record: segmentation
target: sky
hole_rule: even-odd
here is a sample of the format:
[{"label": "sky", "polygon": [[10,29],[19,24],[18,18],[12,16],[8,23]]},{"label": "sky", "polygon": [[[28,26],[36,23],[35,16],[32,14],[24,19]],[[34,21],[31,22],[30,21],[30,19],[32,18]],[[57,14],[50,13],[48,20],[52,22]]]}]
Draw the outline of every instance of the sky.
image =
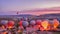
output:
[{"label": "sky", "polygon": [[45,8],[58,7],[60,7],[60,0],[0,0],[0,15],[9,14],[14,14],[16,13],[11,11],[16,11],[29,10],[34,9]]}]

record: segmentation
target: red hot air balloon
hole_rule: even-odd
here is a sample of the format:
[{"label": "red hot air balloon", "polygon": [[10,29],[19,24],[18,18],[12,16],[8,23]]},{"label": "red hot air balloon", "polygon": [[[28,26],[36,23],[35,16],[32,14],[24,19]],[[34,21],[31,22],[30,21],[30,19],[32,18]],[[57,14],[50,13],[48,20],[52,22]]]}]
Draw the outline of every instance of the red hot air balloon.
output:
[{"label": "red hot air balloon", "polygon": [[14,24],[14,21],[9,21],[8,24],[8,28],[13,28]]},{"label": "red hot air balloon", "polygon": [[37,20],[36,23],[37,25],[41,25],[41,20]]},{"label": "red hot air balloon", "polygon": [[23,24],[23,20],[19,20],[21,21],[17,24],[19,24],[19,29],[23,29],[22,30],[24,29]]},{"label": "red hot air balloon", "polygon": [[39,30],[41,27],[41,20],[36,20],[36,25]]},{"label": "red hot air balloon", "polygon": [[54,29],[58,29],[57,28],[59,25],[59,21],[56,19],[52,20],[54,21],[53,25]]},{"label": "red hot air balloon", "polygon": [[22,19],[19,23],[19,26],[22,26]]}]

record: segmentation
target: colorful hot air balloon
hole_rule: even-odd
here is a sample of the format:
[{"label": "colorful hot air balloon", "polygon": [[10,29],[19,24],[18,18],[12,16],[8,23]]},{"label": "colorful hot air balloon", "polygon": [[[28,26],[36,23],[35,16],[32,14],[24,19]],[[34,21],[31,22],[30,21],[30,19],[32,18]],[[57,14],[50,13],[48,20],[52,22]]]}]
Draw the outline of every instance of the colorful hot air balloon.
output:
[{"label": "colorful hot air balloon", "polygon": [[41,22],[41,24],[45,31],[47,29],[48,25],[48,21],[45,21]]},{"label": "colorful hot air balloon", "polygon": [[36,28],[40,29],[41,27],[41,20],[36,20]]},{"label": "colorful hot air balloon", "polygon": [[50,30],[53,30],[53,20],[50,20],[49,22],[49,26],[48,24]]},{"label": "colorful hot air balloon", "polygon": [[14,24],[14,21],[9,21],[8,24],[8,28],[13,28]]},{"label": "colorful hot air balloon", "polygon": [[23,24],[23,22],[24,21],[20,20],[19,25],[20,26],[19,29],[24,29],[23,26],[22,22]]},{"label": "colorful hot air balloon", "polygon": [[36,23],[36,21],[35,20],[31,20],[30,23],[30,25],[35,25]]},{"label": "colorful hot air balloon", "polygon": [[59,25],[59,21],[56,19],[52,20],[54,21],[53,25],[54,29],[58,29],[57,28]]}]

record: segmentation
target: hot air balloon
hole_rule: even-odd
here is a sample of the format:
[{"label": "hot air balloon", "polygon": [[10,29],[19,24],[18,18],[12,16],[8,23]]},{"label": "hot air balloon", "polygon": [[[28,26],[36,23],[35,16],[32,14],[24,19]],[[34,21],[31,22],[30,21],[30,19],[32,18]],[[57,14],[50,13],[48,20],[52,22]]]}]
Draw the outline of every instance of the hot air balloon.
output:
[{"label": "hot air balloon", "polygon": [[36,23],[36,21],[35,20],[31,20],[30,23],[30,25],[35,25]]},{"label": "hot air balloon", "polygon": [[53,28],[53,20],[50,20],[49,23],[49,25],[48,25],[50,28],[51,31]]},{"label": "hot air balloon", "polygon": [[13,28],[14,24],[14,21],[8,21],[8,28]]},{"label": "hot air balloon", "polygon": [[22,26],[22,19],[19,23],[20,26]]},{"label": "hot air balloon", "polygon": [[26,17],[22,18],[26,21],[29,19]]},{"label": "hot air balloon", "polygon": [[47,22],[46,20],[41,23],[41,24],[45,31],[47,29],[48,25],[48,20]]},{"label": "hot air balloon", "polygon": [[53,25],[54,29],[58,29],[57,28],[59,25],[59,21],[56,19],[52,20],[54,21]]},{"label": "hot air balloon", "polygon": [[24,29],[23,26],[22,22],[23,24],[23,22],[24,21],[20,20],[19,25],[20,26],[19,29]]},{"label": "hot air balloon", "polygon": [[8,20],[1,20],[1,24],[6,25],[8,22]]},{"label": "hot air balloon", "polygon": [[41,25],[41,20],[36,20],[36,24],[39,25]]},{"label": "hot air balloon", "polygon": [[30,24],[26,21],[23,21],[22,24],[25,28],[26,27]]}]

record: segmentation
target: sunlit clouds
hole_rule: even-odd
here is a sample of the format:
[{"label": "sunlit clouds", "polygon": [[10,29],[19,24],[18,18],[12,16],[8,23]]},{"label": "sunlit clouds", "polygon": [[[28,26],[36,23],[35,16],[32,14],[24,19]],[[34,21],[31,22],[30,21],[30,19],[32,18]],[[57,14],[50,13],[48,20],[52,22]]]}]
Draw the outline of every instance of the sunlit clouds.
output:
[{"label": "sunlit clouds", "polygon": [[[60,0],[0,0],[0,12],[2,12],[2,14],[5,14],[6,13],[7,14],[11,12],[12,14],[15,14],[16,13],[16,11],[22,11],[22,10],[32,10],[32,9],[44,9],[44,8],[47,8],[48,9],[48,8],[52,8],[52,7],[60,7]],[[50,13],[45,11],[43,13],[42,11],[39,12],[36,11],[36,12],[34,12],[34,13],[32,12],[31,14],[33,13],[33,14],[37,14],[38,15],[38,14],[41,14],[41,12],[42,12],[43,15],[46,12],[46,13]],[[29,13],[29,11],[26,12],[26,14]],[[14,13],[13,11],[15,11]],[[24,11],[23,12],[24,13]],[[54,13],[52,12],[52,13]],[[5,13],[4,13],[5,12]],[[7,12],[7,13],[6,12]],[[37,13],[36,12],[37,12]],[[51,13],[51,12],[50,12]],[[56,13],[56,12],[55,13]]]}]

